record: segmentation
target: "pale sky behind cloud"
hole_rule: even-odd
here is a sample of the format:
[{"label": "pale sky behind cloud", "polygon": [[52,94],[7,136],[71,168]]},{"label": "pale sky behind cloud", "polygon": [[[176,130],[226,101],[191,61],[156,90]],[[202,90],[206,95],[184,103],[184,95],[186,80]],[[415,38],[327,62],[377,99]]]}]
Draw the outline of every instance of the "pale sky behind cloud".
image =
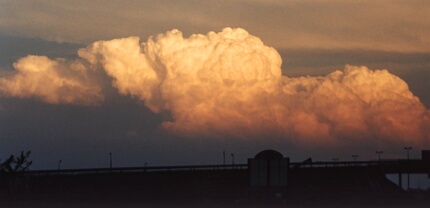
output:
[{"label": "pale sky behind cloud", "polygon": [[188,0],[174,1],[170,0],[152,1],[131,0],[126,2],[122,1],[85,0],[69,1],[35,0],[1,0],[0,5],[0,34],[27,37],[35,37],[47,40],[63,41],[87,44],[97,40],[108,39],[130,36],[139,36],[143,38],[173,29],[179,29],[186,35],[201,33],[205,34],[209,31],[218,31],[225,27],[241,27],[260,38],[267,44],[279,49],[287,48],[361,49],[409,52],[428,52],[430,48],[430,2],[425,0],[381,0],[377,1],[367,0],[342,1],[332,0],[253,1],[243,0],[218,1],[212,0],[198,1]]}]

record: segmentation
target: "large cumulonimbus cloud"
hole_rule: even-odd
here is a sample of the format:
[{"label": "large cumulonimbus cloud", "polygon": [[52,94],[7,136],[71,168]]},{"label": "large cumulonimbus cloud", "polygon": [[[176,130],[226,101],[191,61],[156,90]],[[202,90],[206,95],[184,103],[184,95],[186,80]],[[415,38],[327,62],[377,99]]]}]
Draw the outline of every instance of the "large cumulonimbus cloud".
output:
[{"label": "large cumulonimbus cloud", "polygon": [[341,71],[335,71],[323,77],[309,77],[289,78],[281,74],[282,59],[276,50],[263,44],[261,40],[242,29],[227,28],[218,33],[211,32],[206,35],[193,35],[185,39],[180,31],[175,30],[149,38],[147,42],[142,42],[136,37],[96,42],[78,51],[79,59],[71,61],[61,60],[51,60],[45,57],[29,56],[18,61],[14,67],[19,71],[14,76],[0,78],[0,89],[3,96],[28,97],[38,97],[48,103],[66,103],[88,105],[96,105],[103,101],[104,97],[102,86],[92,71],[103,71],[113,79],[112,85],[123,95],[129,95],[141,100],[154,112],[169,111],[173,119],[162,124],[164,129],[181,136],[196,137],[200,136],[215,137],[254,138],[270,134],[281,135],[286,138],[295,138],[299,141],[333,143],[346,142],[363,138],[376,138],[383,142],[395,141],[425,144],[430,138],[430,113],[410,91],[406,83],[398,77],[385,70],[371,70],[363,66],[347,66]]}]

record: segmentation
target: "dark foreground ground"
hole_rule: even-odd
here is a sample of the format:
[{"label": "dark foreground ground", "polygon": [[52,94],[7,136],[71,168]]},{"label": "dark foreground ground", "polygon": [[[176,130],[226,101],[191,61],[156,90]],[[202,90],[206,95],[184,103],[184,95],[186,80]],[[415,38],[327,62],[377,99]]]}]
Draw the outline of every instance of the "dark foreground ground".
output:
[{"label": "dark foreground ground", "polygon": [[249,186],[249,178],[247,170],[213,170],[119,173],[67,175],[32,176],[28,179],[28,187],[10,190],[3,188],[0,194],[0,207],[430,207],[430,191],[404,191],[385,178],[383,173],[377,167],[349,167],[345,168],[292,169],[289,173],[289,186],[285,188],[258,188]]}]

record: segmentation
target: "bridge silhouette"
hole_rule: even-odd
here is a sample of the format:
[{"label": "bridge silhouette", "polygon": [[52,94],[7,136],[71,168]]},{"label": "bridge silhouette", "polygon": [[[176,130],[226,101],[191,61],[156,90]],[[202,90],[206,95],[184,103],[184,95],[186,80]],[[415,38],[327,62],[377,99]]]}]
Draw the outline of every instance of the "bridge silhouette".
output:
[{"label": "bridge silhouette", "polygon": [[[252,186],[252,167],[247,164],[162,166],[122,167],[115,167],[97,168],[33,170],[24,173],[30,175],[28,182],[30,188],[25,196],[31,201],[47,200],[80,200],[92,202],[106,201],[107,204],[119,201],[142,203],[160,203],[169,200],[176,202],[188,203],[197,199],[203,199],[202,203],[212,202],[229,203],[236,205],[237,199],[243,200],[243,205],[266,204],[274,200],[293,205],[312,205],[317,206],[325,203],[339,205],[359,204],[364,206],[375,205],[375,202],[392,205],[421,205],[430,202],[430,193],[421,198],[415,198],[414,190],[405,191],[405,185],[399,187],[395,182],[399,176],[399,185],[407,181],[406,174],[430,174],[430,160],[409,159],[358,161],[314,161],[310,158],[302,162],[288,162],[288,183],[284,186]],[[8,195],[0,195],[0,199],[6,200]],[[394,177],[388,178],[386,174],[394,174]]]},{"label": "bridge silhouette", "polygon": [[[430,174],[430,160],[412,159],[408,160],[402,159],[396,160],[366,161],[334,161],[326,162],[318,161],[314,162],[310,161],[302,162],[292,162],[288,165],[290,170],[305,168],[303,169],[338,168],[344,168],[361,166],[362,167],[379,167],[385,174],[393,174],[397,173],[401,174],[412,173],[425,173]],[[194,165],[172,166],[154,166],[132,167],[93,168],[67,169],[30,170],[27,174],[36,175],[75,174],[86,174],[109,173],[147,172],[181,171],[217,170],[240,169],[248,169],[248,164],[236,164],[232,165]]]}]

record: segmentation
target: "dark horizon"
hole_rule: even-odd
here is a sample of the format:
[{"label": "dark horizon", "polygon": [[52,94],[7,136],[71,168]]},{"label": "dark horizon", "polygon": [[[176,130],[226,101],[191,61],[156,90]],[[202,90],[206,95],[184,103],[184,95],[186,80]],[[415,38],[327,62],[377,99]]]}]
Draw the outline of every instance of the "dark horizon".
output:
[{"label": "dark horizon", "polygon": [[[339,161],[323,162],[308,160],[302,162],[290,163],[288,158],[274,150],[265,150],[260,152],[245,165],[240,164],[232,165],[172,167],[113,168],[77,170],[32,171],[20,173],[15,177],[26,180],[11,180],[15,183],[9,183],[9,188],[3,186],[7,175],[0,171],[0,197],[4,205],[13,207],[18,205],[45,206],[83,206],[81,205],[121,207],[132,205],[149,206],[190,206],[211,205],[217,207],[232,206],[236,207],[299,206],[394,206],[422,206],[428,204],[430,195],[430,183],[421,184],[421,189],[427,187],[424,191],[416,189],[416,184],[410,183],[409,176],[413,183],[416,173],[430,174],[430,151],[424,152],[422,160],[378,161],[355,161],[343,162]],[[398,179],[387,179],[387,174],[394,174]],[[400,188],[395,180],[403,184]],[[21,185],[25,181],[26,186]]]}]

